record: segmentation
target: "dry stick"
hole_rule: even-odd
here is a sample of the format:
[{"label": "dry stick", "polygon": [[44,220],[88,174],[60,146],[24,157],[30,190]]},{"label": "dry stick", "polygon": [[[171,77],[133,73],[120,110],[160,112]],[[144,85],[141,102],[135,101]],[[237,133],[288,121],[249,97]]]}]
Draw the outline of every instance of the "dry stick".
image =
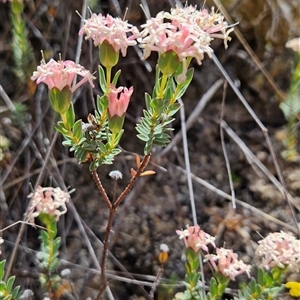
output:
[{"label": "dry stick", "polygon": [[[197,225],[197,216],[195,203],[193,187],[191,175],[191,169],[190,165],[189,154],[187,138],[187,132],[185,120],[184,105],[181,99],[179,97],[178,102],[181,106],[180,110],[181,126],[183,142],[184,156],[188,184],[190,200],[192,212],[193,222],[194,225]],[[205,283],[205,277],[203,265],[203,261],[201,258],[201,252],[199,255],[200,257],[199,261],[200,261],[201,279],[203,286]]]},{"label": "dry stick", "polygon": [[185,167],[187,171],[187,178],[189,193],[192,212],[193,224],[197,226],[197,214],[195,204],[194,194],[192,180],[190,176],[189,175],[191,171],[190,161],[189,158],[189,154],[187,138],[187,132],[185,120],[184,105],[181,99],[179,97],[178,102],[181,106],[180,110],[181,126],[183,142],[184,157],[185,163]]},{"label": "dry stick", "polygon": [[[209,89],[201,98],[198,102],[197,106],[196,107],[190,115],[187,121],[186,122],[186,130],[189,130],[193,125],[196,121],[199,116],[204,109],[206,105],[211,99],[222,85],[223,81],[224,80],[220,79],[214,83]],[[159,153],[159,157],[164,156],[178,144],[182,138],[182,130],[175,135],[175,136],[168,145],[168,146]]]},{"label": "dry stick", "polygon": [[[240,148],[251,166],[256,165],[260,170],[274,185],[282,194],[283,192],[283,188],[281,184],[275,177],[255,155],[246,145],[234,131],[229,127],[227,123],[223,120],[221,123],[222,128],[224,128],[227,133]],[[292,204],[300,211],[300,207],[299,206],[293,197],[288,193],[288,197]]]},{"label": "dry stick", "polygon": [[[263,219],[266,219],[285,228],[290,231],[296,233],[299,231],[294,227],[272,216],[267,214],[251,205],[236,198],[236,202],[241,206],[253,212],[254,214],[262,216]],[[198,183],[220,196],[228,200],[232,201],[232,197],[228,194],[217,188],[206,181],[197,176],[192,173],[191,172],[191,177]],[[179,166],[175,165],[175,167],[183,173],[186,174],[186,170]]]},{"label": "dry stick", "polygon": [[266,141],[269,150],[278,176],[281,184],[283,188],[283,194],[284,198],[287,202],[291,210],[292,216],[296,226],[298,230],[298,234],[300,237],[300,230],[296,216],[292,206],[288,198],[287,194],[286,185],[277,159],[270,139],[269,137],[268,130],[260,120],[250,106],[244,97],[234,83],[215,55],[214,53],[212,57],[212,58],[215,64],[219,69],[234,91],[248,112],[252,117],[262,131]]},{"label": "dry stick", "polygon": [[108,254],[108,249],[110,237],[111,230],[116,210],[115,208],[111,208],[109,211],[109,216],[107,225],[106,229],[105,238],[103,242],[103,250],[101,262],[101,277],[100,275],[101,284],[100,289],[96,298],[97,300],[101,299],[101,296],[104,290],[106,289],[107,285],[106,270],[106,266]]},{"label": "dry stick", "polygon": [[[26,223],[25,223],[28,218],[28,216],[30,211],[30,207],[33,200],[33,196],[30,200],[26,210],[25,215],[23,219],[25,221],[21,225],[11,256],[9,262],[4,279],[4,281],[7,281],[11,271],[13,263],[15,258],[19,243],[20,243],[25,227]],[[37,188],[42,179],[45,170],[47,166],[46,166],[48,161],[50,157],[51,152],[55,144],[56,140],[58,136],[58,132],[56,132],[51,143],[49,148],[46,154],[45,160],[41,171],[37,179],[36,183],[34,187],[35,192]]]},{"label": "dry stick", "polygon": [[[236,209],[235,196],[235,192],[233,184],[231,171],[230,164],[227,152],[224,137],[224,133],[223,128],[224,127],[220,126],[220,131],[221,143],[224,157],[226,165],[229,181],[232,198],[232,203],[233,209]],[[221,109],[221,114],[220,119],[222,123],[224,116],[225,101],[226,95],[227,85],[227,81],[225,81],[224,84],[223,95]]]},{"label": "dry stick", "polygon": [[111,204],[104,190],[99,177],[94,175],[93,177],[100,192],[103,197],[107,197],[106,201],[108,200],[111,206],[109,210],[109,215],[104,241],[103,243],[104,245],[101,262],[101,284],[100,289],[96,298],[98,300],[100,300],[103,292],[107,288],[106,268],[106,264],[108,255],[108,251],[110,235],[116,211],[121,202],[122,202],[142,173],[148,164],[150,159],[151,154],[146,154],[136,173],[131,179],[126,187],[115,202]]},{"label": "dry stick", "polygon": [[[244,37],[237,27],[235,27],[234,32],[238,39],[241,43],[246,51],[260,70],[263,73],[267,80],[274,89],[277,94],[281,99],[281,100],[285,100],[286,97],[284,93],[278,86],[271,75],[270,74],[264,67],[257,56],[249,45]],[[233,24],[233,21],[225,8],[219,0],[213,0],[216,5],[223,15],[224,15],[226,20],[231,24]]]}]

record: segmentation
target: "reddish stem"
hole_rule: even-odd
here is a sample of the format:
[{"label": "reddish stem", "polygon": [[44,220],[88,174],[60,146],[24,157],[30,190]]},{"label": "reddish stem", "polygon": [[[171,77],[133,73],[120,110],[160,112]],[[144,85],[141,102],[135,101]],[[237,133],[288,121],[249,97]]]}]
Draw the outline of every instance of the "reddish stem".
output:
[{"label": "reddish stem", "polygon": [[103,197],[109,209],[109,216],[104,240],[103,245],[103,252],[101,262],[101,284],[100,289],[96,298],[96,300],[100,300],[102,294],[107,287],[106,268],[106,264],[108,255],[108,251],[110,239],[110,235],[115,215],[117,209],[120,204],[132,188],[135,183],[148,164],[150,160],[150,154],[147,154],[144,158],[137,171],[135,175],[131,179],[126,187],[115,202],[112,205],[102,185],[99,177],[95,170],[92,171],[93,178],[96,184],[98,189]]},{"label": "reddish stem", "polygon": [[136,173],[131,179],[129,183],[120,195],[113,205],[114,208],[117,208],[124,199],[125,197],[129,192],[132,188],[135,183],[140,176],[141,174],[147,166],[150,160],[150,154],[147,154],[143,159],[143,160],[138,169]]},{"label": "reddish stem", "polygon": [[112,209],[112,205],[106,192],[96,171],[97,170],[93,170],[92,173],[93,178],[96,185],[99,191],[103,197],[104,200],[110,211]]}]

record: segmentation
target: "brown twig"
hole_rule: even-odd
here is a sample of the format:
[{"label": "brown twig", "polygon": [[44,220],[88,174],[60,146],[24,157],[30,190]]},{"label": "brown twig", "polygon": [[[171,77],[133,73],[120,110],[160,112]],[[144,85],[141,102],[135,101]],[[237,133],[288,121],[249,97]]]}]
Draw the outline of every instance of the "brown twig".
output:
[{"label": "brown twig", "polygon": [[143,159],[143,160],[138,169],[136,173],[131,179],[129,183],[122,193],[120,195],[113,205],[114,208],[117,208],[124,199],[125,197],[129,192],[132,188],[134,184],[140,176],[141,174],[147,166],[150,160],[150,154],[147,154]]},{"label": "brown twig", "polygon": [[97,170],[94,170],[90,173],[92,173],[93,179],[100,193],[103,197],[104,200],[106,204],[110,211],[112,209],[112,205],[106,192],[96,171]]},{"label": "brown twig", "polygon": [[101,299],[101,296],[103,292],[106,288],[107,286],[106,269],[106,265],[108,254],[108,249],[110,237],[111,230],[114,219],[115,213],[116,213],[116,209],[111,208],[109,211],[109,216],[107,225],[106,229],[105,238],[103,244],[103,250],[101,262],[101,277],[100,275],[101,282],[101,286],[96,299],[98,300]]},{"label": "brown twig", "polygon": [[107,287],[106,268],[106,264],[108,255],[108,251],[111,231],[115,215],[117,209],[120,204],[132,188],[135,183],[148,164],[150,160],[150,154],[146,154],[144,158],[137,171],[121,194],[116,201],[112,204],[109,199],[103,187],[96,171],[94,169],[92,172],[93,178],[96,184],[98,189],[103,197],[109,209],[109,215],[104,241],[103,252],[101,262],[101,274],[100,278],[101,280],[101,284],[100,289],[96,298],[96,300],[100,300],[102,294]]}]

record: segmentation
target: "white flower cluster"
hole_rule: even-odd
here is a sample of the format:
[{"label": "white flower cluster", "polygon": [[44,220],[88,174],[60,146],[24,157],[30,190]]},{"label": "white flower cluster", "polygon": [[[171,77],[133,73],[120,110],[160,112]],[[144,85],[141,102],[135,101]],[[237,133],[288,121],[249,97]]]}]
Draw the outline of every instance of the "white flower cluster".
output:
[{"label": "white flower cluster", "polygon": [[43,187],[39,186],[35,192],[28,195],[28,198],[32,198],[32,199],[29,211],[29,221],[34,223],[34,219],[42,213],[48,214],[55,217],[57,221],[60,216],[66,213],[67,211],[66,203],[70,200],[70,196],[68,193],[63,191],[59,188],[47,187]]},{"label": "white flower cluster", "polygon": [[283,268],[288,266],[295,270],[296,272],[300,272],[300,240],[295,237],[292,233],[286,233],[282,231],[280,232],[270,233],[267,237],[258,242],[260,244],[256,250],[256,255],[262,258],[261,266],[268,270],[276,266]]}]

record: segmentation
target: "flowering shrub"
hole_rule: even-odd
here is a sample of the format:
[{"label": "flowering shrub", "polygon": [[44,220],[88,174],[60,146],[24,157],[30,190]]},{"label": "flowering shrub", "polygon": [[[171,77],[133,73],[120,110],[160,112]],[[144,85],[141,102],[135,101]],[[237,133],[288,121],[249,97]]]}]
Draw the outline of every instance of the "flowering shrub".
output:
[{"label": "flowering shrub", "polygon": [[[210,13],[205,9],[199,10],[194,6],[172,8],[170,12],[161,12],[141,26],[141,32],[136,27],[121,19],[92,13],[90,18],[83,21],[79,34],[93,40],[94,45],[99,48],[99,79],[100,93],[97,97],[94,113],[86,116],[86,122],[77,119],[72,100],[75,92],[87,82],[93,88],[95,77],[82,66],[70,60],[58,61],[51,59],[47,63],[43,60],[30,78],[38,84],[47,84],[51,106],[61,119],[53,126],[64,138],[63,145],[70,148],[79,164],[87,163],[96,186],[108,209],[108,218],[101,262],[101,275],[96,298],[100,300],[108,286],[106,269],[112,225],[118,208],[140,176],[155,174],[153,170],[146,170],[149,163],[154,146],[164,147],[170,143],[173,118],[181,107],[179,100],[185,93],[194,75],[190,64],[193,58],[201,65],[205,54],[212,56],[211,41],[216,38],[222,39],[226,48],[233,28],[229,27],[223,16],[212,9]],[[256,253],[262,260],[257,279],[251,278],[252,266],[244,263],[233,250],[216,246],[215,238],[201,229],[198,224],[176,232],[184,243],[186,260],[185,291],[176,294],[174,299],[219,299],[224,295],[226,287],[240,275],[245,274],[251,279],[250,285],[241,285],[237,299],[273,299],[283,288],[283,276],[288,267],[292,267],[299,272],[299,240],[285,232],[271,234],[259,243]],[[125,58],[129,46],[139,45],[143,52],[142,59],[147,59],[153,51],[158,53],[158,58],[153,89],[151,94],[145,93],[145,107],[142,118],[136,126],[137,138],[144,143],[144,155],[141,161],[139,154],[136,158],[136,169],[130,168],[131,179],[119,196],[111,200],[102,184],[97,171],[103,164],[112,164],[116,156],[122,152],[119,144],[123,134],[125,116],[135,87],[117,86],[121,71],[113,72],[113,67],[117,65],[120,52]],[[68,288],[56,271],[59,265],[59,255],[60,239],[57,235],[57,223],[62,215],[66,213],[70,195],[59,188],[39,186],[27,197],[31,200],[25,220],[34,223],[37,217],[42,222],[43,228],[40,233],[41,247],[38,257],[40,270],[39,279],[44,291],[44,299],[60,299]],[[0,266],[0,296],[4,299],[21,299],[18,287],[12,289],[14,277],[3,280],[5,261]],[[169,247],[162,243],[158,257],[160,267],[149,294],[149,299],[154,299],[154,293],[164,271],[164,264],[169,260]],[[203,262],[209,264],[214,275],[208,282],[208,287],[205,291],[205,278],[201,278],[200,267]],[[289,282],[285,286],[290,289],[291,296],[297,295],[297,283]],[[109,175],[116,182],[122,178],[122,172],[112,171]],[[78,74],[81,78],[78,82],[74,82]]]}]

